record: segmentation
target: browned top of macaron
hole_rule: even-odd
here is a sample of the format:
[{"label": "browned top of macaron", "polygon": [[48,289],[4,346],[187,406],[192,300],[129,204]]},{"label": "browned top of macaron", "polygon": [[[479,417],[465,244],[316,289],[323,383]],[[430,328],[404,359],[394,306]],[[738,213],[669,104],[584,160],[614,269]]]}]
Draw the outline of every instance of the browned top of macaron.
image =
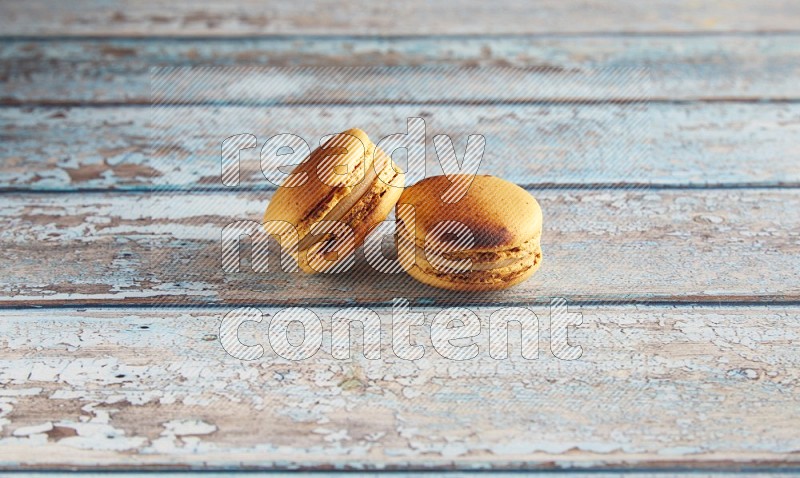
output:
[{"label": "browned top of macaron", "polygon": [[533,238],[541,233],[542,223],[542,212],[536,199],[524,189],[512,183],[493,176],[485,175],[477,175],[466,193],[458,202],[448,203],[442,199],[451,186],[451,180],[444,176],[436,176],[425,179],[405,189],[397,204],[408,204],[414,207],[416,224],[415,235],[418,242],[423,246],[429,232],[441,221],[457,221],[468,227],[474,237],[474,246],[465,250],[478,251],[489,251],[506,249],[517,246]]}]

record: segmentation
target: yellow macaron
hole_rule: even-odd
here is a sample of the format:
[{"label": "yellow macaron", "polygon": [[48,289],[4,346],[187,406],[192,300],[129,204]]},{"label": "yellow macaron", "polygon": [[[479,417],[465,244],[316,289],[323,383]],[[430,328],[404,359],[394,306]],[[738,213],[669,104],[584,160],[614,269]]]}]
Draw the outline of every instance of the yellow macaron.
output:
[{"label": "yellow macaron", "polygon": [[[349,227],[353,234],[353,241],[347,249],[351,252],[362,244],[368,233],[388,216],[403,190],[404,174],[391,158],[376,146],[362,129],[351,129],[332,136],[321,146],[313,151],[308,158],[297,166],[287,180],[295,182],[304,177],[304,184],[298,185],[284,183],[274,194],[265,212],[264,221],[285,221],[294,226],[298,234],[299,243],[293,253],[301,269],[310,273],[332,270],[350,254],[328,253],[325,244],[331,244],[331,238],[337,234],[329,233],[312,234],[313,227],[321,221],[334,221]],[[324,260],[312,260],[311,254],[319,254]],[[279,240],[284,245],[284,238],[280,236]]]},{"label": "yellow macaron", "polygon": [[[403,238],[414,243],[414,264],[407,270],[410,275],[421,282],[435,287],[460,291],[485,291],[501,289],[520,283],[531,276],[542,263],[541,241],[542,223],[542,211],[536,199],[524,189],[512,183],[493,176],[480,175],[475,177],[463,197],[453,203],[453,181],[467,183],[470,178],[438,176],[427,178],[404,190],[397,203],[397,224],[398,246]],[[463,239],[465,229],[472,240],[467,244]],[[413,209],[413,216],[407,213]]]}]

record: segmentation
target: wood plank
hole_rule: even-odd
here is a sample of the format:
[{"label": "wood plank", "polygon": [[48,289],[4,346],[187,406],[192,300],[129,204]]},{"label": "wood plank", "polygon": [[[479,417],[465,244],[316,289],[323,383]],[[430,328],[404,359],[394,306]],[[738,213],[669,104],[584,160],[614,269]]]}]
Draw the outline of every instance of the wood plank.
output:
[{"label": "wood plank", "polygon": [[[0,99],[4,103],[130,102],[146,103],[150,102],[151,68],[155,66],[192,67],[224,66],[234,67],[259,65],[263,67],[318,66],[383,66],[517,67],[526,68],[539,79],[539,85],[526,91],[530,98],[543,98],[541,84],[548,75],[559,75],[568,82],[572,72],[604,68],[648,68],[650,75],[649,96],[654,99],[800,99],[800,87],[794,79],[800,72],[800,36],[793,34],[758,36],[733,34],[729,35],[680,36],[660,35],[610,37],[518,36],[366,38],[334,37],[322,40],[316,37],[292,37],[196,40],[156,39],[62,39],[58,41],[22,39],[0,41],[0,76],[4,83]],[[354,93],[367,89],[373,97],[384,95],[375,83],[352,77]],[[592,86],[599,96],[609,96],[600,83]],[[219,91],[209,87],[208,94]],[[457,88],[459,94],[469,93]]]},{"label": "wood plank", "polygon": [[[665,473],[658,471],[625,471],[594,471],[580,472],[570,471],[570,476],[577,478],[661,478]],[[512,470],[498,471],[448,471],[447,476],[455,478],[492,478],[518,476],[519,472]],[[741,471],[721,471],[699,472],[692,470],[672,471],[672,476],[689,476],[693,478],[733,478],[743,476]],[[176,478],[218,478],[230,476],[231,472],[187,471],[160,471],[158,475]],[[320,474],[315,471],[289,471],[283,472],[267,471],[265,472],[249,472],[250,476],[264,476],[268,474],[267,478],[312,478]],[[408,471],[402,472],[394,471],[390,474],[394,478],[429,478],[441,476],[442,471]],[[790,478],[797,475],[791,472],[777,472],[772,470],[761,472],[750,472],[746,475],[751,478]],[[149,478],[153,473],[145,471],[141,472],[125,470],[125,476],[132,478]],[[83,471],[80,476],[88,478],[105,478],[109,477],[109,472],[99,472]],[[336,478],[348,478],[354,475],[353,471],[335,472],[325,471],[326,476]],[[42,472],[30,471],[32,472],[14,472],[15,477],[24,478],[38,478],[42,476]],[[563,476],[563,471],[537,471],[535,475],[547,478]],[[363,478],[381,478],[387,474],[376,470],[375,472],[360,472],[359,476]]]},{"label": "wood plank", "polygon": [[277,309],[262,308],[269,317],[261,323],[241,326],[242,341],[264,345],[264,357],[245,363],[225,354],[218,339],[222,311],[179,309],[6,310],[0,318],[0,371],[2,414],[0,465],[4,468],[94,468],[289,469],[529,469],[746,470],[797,468],[799,460],[800,384],[800,310],[796,307],[572,307],[583,315],[583,324],[570,330],[570,341],[583,349],[581,357],[571,361],[559,360],[550,352],[551,326],[546,308],[533,308],[540,320],[539,359],[526,360],[519,356],[519,335],[511,333],[511,358],[497,361],[488,355],[488,317],[496,308],[475,309],[483,327],[475,340],[479,353],[474,359],[459,361],[442,358],[431,345],[429,324],[440,308],[421,309],[428,325],[414,329],[414,339],[426,348],[419,361],[400,360],[390,345],[391,312],[377,309],[383,324],[381,359],[367,361],[356,344],[351,360],[335,360],[329,353],[331,309],[315,309],[325,328],[322,349],[309,359],[291,362],[276,355],[267,342],[268,324]]},{"label": "wood plank", "polygon": [[295,34],[396,35],[508,34],[614,32],[712,32],[743,31],[752,32],[797,30],[800,8],[791,0],[727,0],[713,3],[659,0],[645,3],[628,0],[609,3],[598,0],[543,0],[533,4],[515,1],[486,3],[475,0],[460,2],[457,8],[438,2],[413,1],[379,6],[364,0],[349,2],[345,5],[331,0],[297,3],[290,2],[269,4],[252,0],[241,0],[232,5],[211,0],[179,1],[88,0],[80,2],[80,8],[72,3],[54,3],[43,0],[30,0],[25,2],[4,2],[0,7],[0,30],[5,35],[39,35],[142,36],[146,35],[207,36],[290,35]]},{"label": "wood plank", "polygon": [[[219,146],[229,135],[247,132],[257,135],[260,145],[275,133],[295,133],[314,146],[322,135],[357,126],[377,138],[407,130],[407,117],[425,117],[427,128],[427,175],[440,174],[441,170],[431,137],[436,134],[449,133],[461,158],[467,134],[484,134],[488,143],[480,171],[527,185],[643,184],[681,186],[735,185],[790,186],[800,184],[800,163],[796,140],[800,119],[800,104],[715,104],[585,105],[494,105],[452,106],[430,105],[217,108],[213,107],[173,108],[156,117],[149,108],[129,107],[87,108],[0,108],[0,127],[4,141],[0,142],[0,188],[8,190],[73,190],[106,188],[123,190],[221,188]],[[241,187],[257,190],[275,188],[261,174],[258,148],[241,152]]]},{"label": "wood plank", "polygon": [[168,193],[122,194],[8,194],[3,198],[0,261],[5,278],[0,286],[0,306],[40,305],[137,304],[205,305],[313,303],[323,305],[391,303],[394,298],[407,298],[415,304],[505,304],[547,302],[554,296],[581,302],[637,302],[666,301],[691,303],[707,301],[752,302],[792,302],[800,300],[800,284],[796,278],[800,265],[800,189],[767,189],[651,190],[532,189],[544,210],[543,266],[530,281],[502,292],[482,294],[458,294],[422,286],[404,274],[384,274],[371,269],[360,251],[350,272],[338,275],[293,273],[280,270],[276,255],[271,256],[270,272],[254,273],[246,264],[240,273],[225,273],[221,267],[221,231],[224,226],[238,220],[260,221],[271,192]]}]

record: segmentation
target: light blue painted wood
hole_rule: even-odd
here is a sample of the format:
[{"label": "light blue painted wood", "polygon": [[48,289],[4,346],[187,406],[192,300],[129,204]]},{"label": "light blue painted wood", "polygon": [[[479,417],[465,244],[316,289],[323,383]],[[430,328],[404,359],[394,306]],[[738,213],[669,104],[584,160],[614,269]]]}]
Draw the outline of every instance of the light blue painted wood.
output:
[{"label": "light blue painted wood", "polygon": [[[73,192],[79,189],[126,189],[145,194],[5,194],[1,216],[2,305],[64,307],[60,313],[7,309],[1,352],[4,467],[24,468],[53,463],[122,469],[152,461],[180,467],[226,463],[232,469],[244,463],[229,452],[250,451],[266,441],[251,438],[266,431],[300,446],[299,459],[278,452],[279,465],[304,463],[310,453],[320,453],[326,466],[350,460],[353,446],[301,448],[311,436],[301,418],[312,408],[279,401],[291,426],[283,434],[263,408],[236,409],[262,395],[268,381],[273,395],[328,400],[350,371],[322,369],[322,376],[300,367],[297,376],[276,384],[271,369],[232,367],[199,353],[194,336],[207,352],[213,343],[196,327],[199,307],[243,302],[276,303],[275,297],[292,289],[294,299],[306,304],[386,303],[395,293],[411,297],[419,305],[530,303],[565,294],[583,302],[646,302],[587,322],[595,333],[587,336],[602,358],[571,369],[562,363],[534,369],[433,367],[441,375],[421,378],[415,367],[403,388],[382,367],[355,378],[357,392],[344,390],[330,404],[355,404],[356,414],[329,415],[347,430],[363,416],[370,432],[379,427],[401,441],[389,448],[391,458],[404,451],[420,454],[404,463],[446,468],[494,464],[532,435],[520,458],[506,466],[568,464],[584,453],[580,467],[644,464],[623,476],[664,476],[647,474],[645,467],[681,471],[697,465],[773,472],[795,464],[795,310],[774,303],[797,304],[797,189],[736,189],[742,186],[798,186],[799,40],[795,2],[538,2],[536,15],[519,15],[522,3],[499,7],[495,2],[472,4],[472,16],[430,15],[439,4],[413,4],[384,24],[372,3],[366,9],[352,1],[312,21],[298,2],[234,10],[226,3],[86,3],[78,14],[70,3],[0,3],[0,30],[3,35],[262,35],[276,33],[346,34],[328,39],[312,36],[224,39],[0,39],[0,188]],[[448,84],[432,76],[433,88],[407,89],[389,72],[338,89],[335,100],[350,106],[291,109],[271,118],[272,109],[244,113],[266,131],[289,127],[337,131],[355,125],[376,134],[395,132],[409,114],[431,113],[431,124],[455,134],[484,128],[492,148],[485,171],[531,186],[546,210],[545,268],[526,286],[483,298],[437,294],[394,277],[386,281],[357,270],[358,282],[284,276],[220,278],[212,234],[234,213],[258,219],[270,193],[259,189],[256,169],[246,170],[249,192],[154,195],[151,187],[214,188],[217,135],[247,122],[223,122],[196,111],[182,111],[171,132],[180,138],[195,136],[191,160],[148,157],[150,66],[235,65],[450,65],[528,67],[527,84],[475,82],[471,89],[447,91]],[[637,138],[629,132],[631,110],[612,103],[625,97],[613,83],[596,84],[591,97],[611,100],[604,106],[353,106],[357,101],[439,102],[443,97],[464,103],[492,97],[505,101],[564,101],[570,91],[560,87],[577,69],[648,67],[652,73],[652,154],[629,155]],[[213,393],[228,400],[218,407],[142,399],[174,386]],[[325,74],[288,93],[302,103],[318,93]],[[77,438],[82,445],[55,444],[67,428],[95,420]],[[592,405],[601,397],[595,420],[584,420],[562,404]],[[675,303],[726,301],[732,308],[674,309]],[[499,395],[503,398],[502,417],[476,422]],[[124,305],[190,304],[190,310],[153,311]],[[239,97],[267,103],[284,100],[256,88]],[[353,38],[352,33],[434,35],[383,39]],[[220,100],[219,91],[211,82],[203,90],[202,100]],[[44,421],[61,428],[53,436],[33,432]],[[530,422],[509,447],[502,446],[511,429]],[[541,460],[524,451],[565,447]],[[216,441],[222,449],[170,449]],[[143,324],[158,324],[156,340],[142,335]],[[485,443],[461,446],[463,430]],[[116,305],[104,312],[73,309],[85,305]],[[664,191],[640,191],[642,183],[670,187]],[[789,34],[752,35],[744,32],[796,30]],[[484,37],[439,37],[440,34],[484,33]],[[676,101],[725,101],[720,104],[676,104]],[[426,395],[427,384],[451,386]],[[620,31],[657,32],[656,36],[620,34]],[[573,474],[573,476],[616,477],[615,473]],[[530,134],[563,127],[561,135]],[[494,33],[553,34],[493,37]],[[418,437],[401,426],[420,425]],[[686,187],[722,186],[727,189],[695,190]],[[121,438],[133,446],[117,452]],[[219,377],[236,377],[220,388]]]},{"label": "light blue painted wood", "polygon": [[[0,142],[0,188],[20,190],[70,190],[106,188],[125,190],[146,190],[155,188],[231,190],[220,183],[220,143],[229,136],[241,133],[255,133],[261,146],[272,135],[289,132],[301,136],[314,148],[322,135],[354,127],[363,128],[372,138],[407,131],[407,117],[424,117],[427,122],[427,175],[442,174],[432,139],[435,134],[451,134],[459,159],[463,156],[466,137],[470,134],[483,134],[488,142],[480,173],[497,175],[520,184],[534,186],[620,186],[651,185],[662,187],[747,186],[792,186],[800,184],[800,160],[796,145],[800,108],[797,104],[670,104],[643,105],[562,105],[438,106],[432,105],[215,108],[209,107],[167,109],[154,121],[156,111],[139,107],[80,108],[0,108],[0,129],[13,140]],[[241,189],[261,190],[275,189],[261,174],[258,148],[242,151]],[[400,151],[397,164],[406,164]]]},{"label": "light blue painted wood", "polygon": [[120,0],[97,0],[85,3],[77,14],[73,5],[43,0],[0,3],[0,31],[7,35],[82,35],[103,36],[126,35],[227,36],[312,34],[319,35],[443,35],[486,34],[662,32],[676,33],[715,32],[761,32],[797,30],[798,5],[790,0],[762,0],[755,2],[736,0],[721,0],[709,3],[686,0],[652,0],[645,3],[634,0],[621,0],[611,3],[600,0],[538,0],[535,4],[507,0],[488,3],[480,0],[461,1],[457,8],[447,3],[415,0],[385,5],[378,9],[371,0],[356,0],[340,3],[323,0],[264,4],[257,0],[237,0],[234,5],[213,0],[201,0],[161,2],[127,2]]},{"label": "light blue painted wood", "polygon": [[248,265],[240,272],[225,273],[221,267],[221,233],[224,226],[238,220],[261,221],[271,193],[265,191],[200,193],[5,194],[0,219],[5,225],[0,266],[6,271],[0,289],[0,306],[39,305],[43,306],[125,304],[149,305],[160,304],[206,306],[315,304],[324,305],[391,304],[394,297],[407,298],[415,305],[500,305],[548,303],[551,297],[563,297],[575,302],[698,303],[794,303],[800,300],[798,237],[800,226],[800,189],[621,190],[594,190],[583,188],[548,190],[532,189],[543,210],[542,266],[532,278],[518,286],[492,294],[456,293],[424,286],[403,273],[391,275],[374,270],[358,250],[351,271],[336,275],[284,272],[273,262],[269,272],[253,273]]},{"label": "light blue painted wood", "polygon": [[[407,37],[378,39],[345,37],[322,39],[313,37],[195,40],[136,40],[114,39],[45,41],[41,40],[0,40],[0,70],[5,82],[0,99],[4,103],[25,102],[127,102],[148,103],[150,99],[150,69],[154,66],[372,66],[387,65],[410,66],[512,66],[530,68],[538,78],[556,75],[566,78],[576,69],[621,68],[648,68],[651,73],[651,97],[662,99],[800,99],[800,87],[794,79],[800,71],[800,38],[797,34],[778,34],[763,36],[730,34],[697,36],[533,36]],[[382,97],[381,83],[374,78],[369,81],[354,80],[351,91],[357,93],[367,91],[375,101]],[[476,91],[460,88],[455,92],[466,99],[476,99]],[[529,99],[544,98],[538,88],[531,88],[524,97]],[[595,84],[595,94],[609,96],[609,90]],[[500,93],[504,89],[490,81]],[[211,89],[205,93],[212,95],[219,91]]]},{"label": "light blue painted wood", "polygon": [[[426,326],[413,327],[414,342],[425,347],[423,356],[415,361],[399,359],[391,343],[392,314],[389,308],[374,308],[382,324],[381,358],[366,360],[356,339],[350,359],[337,360],[330,353],[330,320],[336,310],[310,306],[323,325],[322,344],[310,358],[292,361],[278,356],[268,342],[269,326],[281,309],[261,306],[262,322],[244,324],[237,330],[242,342],[264,346],[264,356],[245,362],[226,354],[218,338],[225,309],[176,308],[0,310],[0,376],[4,381],[0,394],[4,417],[0,466],[97,469],[168,468],[183,470],[215,469],[398,470],[539,470],[566,469],[573,473],[606,469],[661,470],[670,476],[679,470],[768,471],[797,468],[800,439],[795,432],[800,415],[796,386],[800,373],[798,307],[656,306],[643,307],[599,305],[569,308],[582,314],[583,324],[569,328],[570,343],[583,349],[577,360],[558,359],[552,352],[553,330],[547,307],[531,307],[540,319],[539,333],[522,339],[516,327],[509,330],[509,358],[493,359],[488,352],[490,316],[498,307],[472,308],[482,325],[473,340],[479,353],[469,360],[451,360],[437,353],[430,338],[430,325],[440,307],[416,307],[411,310],[424,314]],[[534,338],[539,346],[537,359],[522,359],[519,345]],[[299,342],[299,329],[291,337]]]}]

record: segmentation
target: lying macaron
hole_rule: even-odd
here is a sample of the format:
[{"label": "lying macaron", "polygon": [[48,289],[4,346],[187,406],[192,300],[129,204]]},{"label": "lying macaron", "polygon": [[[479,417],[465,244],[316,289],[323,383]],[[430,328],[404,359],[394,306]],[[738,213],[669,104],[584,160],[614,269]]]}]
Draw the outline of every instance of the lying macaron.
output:
[{"label": "lying macaron", "polygon": [[542,213],[536,198],[520,187],[495,176],[476,176],[463,197],[453,203],[452,180],[466,182],[469,178],[438,176],[427,178],[404,190],[396,206],[398,250],[402,239],[414,244],[414,264],[406,269],[409,274],[421,282],[439,288],[462,291],[483,291],[502,289],[519,283],[530,277],[540,266],[542,259],[540,243],[542,226]]},{"label": "lying macaron", "polygon": [[[299,243],[293,253],[301,269],[307,273],[336,271],[338,266],[361,244],[372,229],[387,218],[400,195],[404,184],[404,174],[394,163],[391,158],[375,145],[361,129],[351,129],[330,137],[323,145],[312,152],[308,158],[297,166],[287,180],[295,182],[300,178],[305,177],[303,185],[284,184],[275,192],[265,212],[264,221],[285,221],[294,226],[298,234]],[[323,221],[333,221],[352,230],[351,241],[337,229],[324,229],[319,226],[332,226],[328,223],[317,224]],[[284,237],[278,239],[284,245]]]}]

